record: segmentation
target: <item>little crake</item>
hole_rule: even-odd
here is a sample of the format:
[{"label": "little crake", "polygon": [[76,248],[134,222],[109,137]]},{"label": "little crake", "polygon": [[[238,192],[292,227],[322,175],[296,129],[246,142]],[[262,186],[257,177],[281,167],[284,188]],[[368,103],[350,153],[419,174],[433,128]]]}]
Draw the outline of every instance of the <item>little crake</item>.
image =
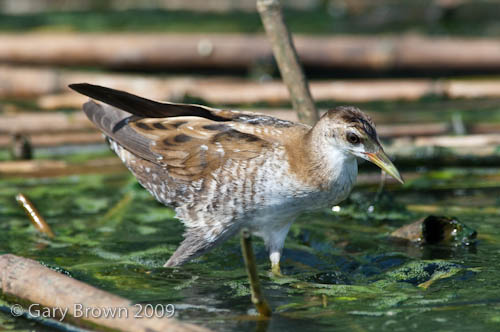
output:
[{"label": "little crake", "polygon": [[338,107],[325,113],[313,127],[254,113],[222,110],[196,105],[156,102],[121,91],[88,84],[72,84],[70,88],[105,104],[89,101],[82,107],[88,118],[106,135],[111,147],[142,185],[161,203],[175,208],[176,214],[186,227],[184,240],[164,266],[178,266],[202,254],[246,227],[255,235],[262,237],[268,249],[273,270],[279,273],[279,262],[285,239],[292,222],[301,212],[334,205],[345,199],[355,183],[357,174],[357,157],[371,161],[402,183],[402,178],[383,150],[371,119],[356,107]]}]

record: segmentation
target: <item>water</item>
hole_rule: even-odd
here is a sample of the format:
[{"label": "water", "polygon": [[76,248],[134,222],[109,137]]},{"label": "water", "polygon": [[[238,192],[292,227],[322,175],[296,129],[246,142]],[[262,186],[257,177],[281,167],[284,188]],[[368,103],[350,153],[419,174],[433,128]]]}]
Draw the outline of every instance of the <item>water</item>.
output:
[{"label": "water", "polygon": [[[140,303],[165,304],[170,303],[176,305],[176,317],[183,321],[204,325],[215,330],[272,331],[312,329],[319,331],[375,331],[384,330],[405,331],[428,330],[445,331],[500,330],[500,259],[500,202],[499,169],[473,169],[455,168],[423,173],[402,187],[392,187],[376,200],[375,187],[358,187],[337,212],[326,210],[302,216],[293,226],[287,239],[281,268],[286,278],[277,279],[270,276],[266,251],[260,240],[254,242],[264,293],[275,313],[269,322],[255,321],[255,311],[250,301],[248,283],[237,237],[194,262],[173,270],[161,267],[181,241],[182,225],[173,218],[173,212],[156,202],[127,174],[79,176],[44,179],[4,180],[0,190],[0,253],[10,253],[35,259],[49,266],[67,271],[73,277]],[[389,233],[403,225],[429,214],[454,216],[478,232],[478,242],[471,246],[432,246],[402,245],[389,239]],[[28,195],[47,219],[57,236],[52,241],[37,233],[13,198],[18,191]],[[9,329],[33,326],[21,319],[14,321],[5,314],[0,314],[0,326]]]}]

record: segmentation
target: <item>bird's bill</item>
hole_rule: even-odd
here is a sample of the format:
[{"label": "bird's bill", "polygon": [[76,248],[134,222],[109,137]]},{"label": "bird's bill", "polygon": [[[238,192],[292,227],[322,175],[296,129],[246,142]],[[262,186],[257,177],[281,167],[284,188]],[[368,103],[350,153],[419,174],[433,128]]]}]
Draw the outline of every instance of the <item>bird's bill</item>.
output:
[{"label": "bird's bill", "polygon": [[383,170],[401,183],[403,184],[404,182],[398,170],[397,169],[382,149],[381,149],[376,153],[366,153],[366,155],[370,161],[379,167]]}]

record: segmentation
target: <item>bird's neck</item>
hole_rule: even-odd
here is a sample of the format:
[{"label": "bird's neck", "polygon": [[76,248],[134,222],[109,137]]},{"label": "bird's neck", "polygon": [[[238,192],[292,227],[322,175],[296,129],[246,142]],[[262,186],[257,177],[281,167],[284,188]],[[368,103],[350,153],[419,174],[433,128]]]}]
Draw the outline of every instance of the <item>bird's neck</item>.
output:
[{"label": "bird's neck", "polygon": [[354,184],[357,174],[357,162],[355,157],[341,149],[331,145],[326,138],[316,135],[311,129],[303,138],[303,139],[294,146],[292,155],[290,161],[292,171],[297,174],[300,179],[309,185],[323,191],[329,191],[334,187],[339,185],[344,186],[344,185],[351,186]]}]

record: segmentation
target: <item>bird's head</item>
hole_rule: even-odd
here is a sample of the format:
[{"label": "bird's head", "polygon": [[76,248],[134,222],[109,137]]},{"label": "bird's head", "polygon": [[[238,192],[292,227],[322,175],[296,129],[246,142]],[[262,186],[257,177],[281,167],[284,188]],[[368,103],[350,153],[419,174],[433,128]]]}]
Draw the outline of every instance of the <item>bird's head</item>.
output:
[{"label": "bird's head", "polygon": [[364,113],[357,108],[349,106],[342,106],[330,110],[324,114],[313,129],[322,136],[323,141],[327,144],[347,155],[351,155],[365,159],[373,163],[378,166],[401,183],[403,183],[403,180],[397,169],[385,153],[378,138],[373,121]]}]

